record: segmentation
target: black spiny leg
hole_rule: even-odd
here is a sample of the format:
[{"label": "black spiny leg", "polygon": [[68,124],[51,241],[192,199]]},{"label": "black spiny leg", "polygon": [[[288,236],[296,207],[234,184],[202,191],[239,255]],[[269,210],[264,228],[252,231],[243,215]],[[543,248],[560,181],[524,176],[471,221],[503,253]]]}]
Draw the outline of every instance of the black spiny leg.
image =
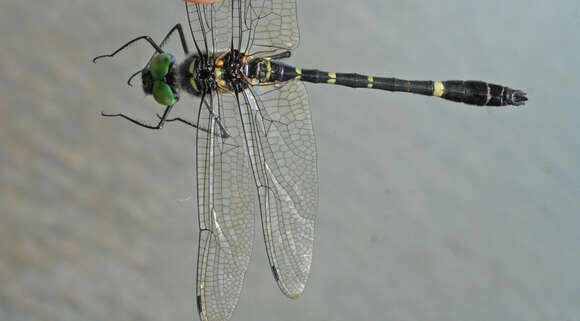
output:
[{"label": "black spiny leg", "polygon": [[101,55],[94,58],[92,59],[93,63],[96,63],[97,60],[102,58],[109,57],[113,57],[118,53],[122,51],[132,44],[140,40],[145,40],[151,44],[151,45],[159,54],[164,52],[155,42],[150,36],[140,36],[128,42],[112,53],[111,54]]},{"label": "black spiny leg", "polygon": [[[199,127],[191,122],[185,119],[179,117],[175,117],[170,119],[169,118],[164,121],[169,122],[176,122],[174,121],[180,122],[184,124],[200,130],[205,132],[209,134],[210,132],[209,130],[205,128]],[[226,134],[228,133],[220,135],[214,134],[222,138],[227,138],[230,136]],[[162,119],[163,116],[158,114],[156,114],[159,119]]]},{"label": "black spiny leg", "polygon": [[163,48],[166,42],[176,30],[177,30],[179,34],[182,47],[186,56],[187,55],[189,54],[189,50],[187,45],[182,27],[180,23],[178,23],[172,28],[164,38],[160,44],[160,47]]},{"label": "black spiny leg", "polygon": [[273,60],[277,60],[291,57],[291,52],[289,51],[285,51],[266,57],[269,58]]},{"label": "black spiny leg", "polygon": [[[222,123],[220,117],[214,113],[212,107],[213,102],[213,98],[209,104],[205,98],[203,93],[202,98],[202,103],[207,107],[208,111],[211,116],[216,122],[219,127],[220,131],[220,135],[214,134],[215,135],[225,139],[231,136],[226,129]],[[176,118],[166,119],[167,122],[172,122],[177,121],[192,127],[203,131],[207,133],[211,133],[208,129],[200,127],[196,125],[189,121],[179,117],[174,117]],[[158,114],[157,113],[157,117],[161,119],[163,117]],[[201,103],[200,106],[201,109]]]},{"label": "black spiny leg", "polygon": [[[190,126],[194,128],[198,128],[199,127],[198,126],[189,121],[184,119],[180,117],[176,117],[174,118],[166,119],[166,122],[176,122],[174,121],[180,122],[186,125]],[[207,129],[203,128],[199,128],[201,130],[206,132],[210,132]],[[157,113],[156,116],[160,119],[162,119],[162,115],[161,115]]]},{"label": "black spiny leg", "polygon": [[[203,103],[207,106],[211,116],[215,119],[220,129],[220,134],[213,133],[217,136],[225,139],[230,137],[230,135],[225,128],[221,122],[220,118],[212,112],[210,108],[210,104],[204,99]],[[211,133],[208,129],[200,127],[192,122],[185,119],[178,117],[174,117],[176,118],[165,119],[165,122],[174,122],[176,121],[208,133]],[[156,114],[159,119],[163,119],[163,115]]]},{"label": "black spiny leg", "polygon": [[159,122],[156,126],[150,125],[134,119],[128,116],[121,113],[117,114],[107,114],[101,111],[101,115],[105,117],[121,117],[134,123],[138,125],[149,129],[153,129],[157,130],[162,128],[167,119],[167,117],[174,105],[171,105],[167,106],[163,114],[160,118]]}]

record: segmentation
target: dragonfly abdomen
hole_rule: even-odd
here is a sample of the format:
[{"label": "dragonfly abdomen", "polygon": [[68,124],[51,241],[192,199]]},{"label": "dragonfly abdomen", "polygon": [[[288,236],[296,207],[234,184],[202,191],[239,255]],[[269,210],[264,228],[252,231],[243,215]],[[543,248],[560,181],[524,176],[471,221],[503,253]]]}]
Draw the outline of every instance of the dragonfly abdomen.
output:
[{"label": "dragonfly abdomen", "polygon": [[339,85],[355,88],[368,88],[384,90],[395,92],[405,92],[430,96],[434,96],[457,102],[462,102],[469,105],[488,106],[493,106],[522,105],[527,99],[524,92],[500,85],[492,84],[482,81],[469,81],[453,80],[449,81],[415,80],[407,80],[395,78],[376,77],[354,73],[338,73],[322,71],[314,69],[301,69],[285,65],[283,75],[281,80],[297,79],[308,82],[317,83],[323,83]]},{"label": "dragonfly abdomen", "polygon": [[435,87],[440,86],[443,88],[439,88],[434,91],[435,95],[448,100],[474,105],[485,106],[501,106],[514,105],[516,106],[523,105],[527,99],[526,94],[520,90],[515,90],[505,86],[478,81],[469,81],[454,80],[450,81],[435,82]]}]

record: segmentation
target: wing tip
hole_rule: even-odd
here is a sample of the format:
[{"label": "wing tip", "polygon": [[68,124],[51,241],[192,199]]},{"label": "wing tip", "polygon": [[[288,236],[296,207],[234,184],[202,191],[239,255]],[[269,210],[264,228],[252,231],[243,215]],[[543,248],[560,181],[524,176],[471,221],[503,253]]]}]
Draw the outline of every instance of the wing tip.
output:
[{"label": "wing tip", "polygon": [[305,288],[305,282],[303,282],[298,286],[289,288],[285,283],[284,281],[280,279],[280,276],[275,266],[271,264],[270,268],[271,266],[272,273],[275,280],[282,293],[289,298],[294,299],[295,299],[299,298],[302,294]]}]

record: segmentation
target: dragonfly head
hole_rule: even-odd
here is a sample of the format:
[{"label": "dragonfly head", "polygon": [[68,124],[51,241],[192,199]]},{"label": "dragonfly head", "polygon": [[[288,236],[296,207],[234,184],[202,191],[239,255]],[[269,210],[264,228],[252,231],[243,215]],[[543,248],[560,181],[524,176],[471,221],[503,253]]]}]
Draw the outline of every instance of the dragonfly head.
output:
[{"label": "dragonfly head", "polygon": [[172,55],[165,53],[161,53],[154,57],[149,65],[143,69],[141,73],[144,92],[149,95],[153,95],[154,99],[159,103],[166,106],[175,104],[179,99],[179,94],[176,89],[175,63],[175,59]]}]

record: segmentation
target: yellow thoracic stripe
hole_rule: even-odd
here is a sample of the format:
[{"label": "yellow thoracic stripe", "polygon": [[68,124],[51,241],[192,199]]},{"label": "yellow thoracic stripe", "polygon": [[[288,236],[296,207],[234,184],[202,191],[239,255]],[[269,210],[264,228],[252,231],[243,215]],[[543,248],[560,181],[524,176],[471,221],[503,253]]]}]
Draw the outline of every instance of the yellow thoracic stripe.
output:
[{"label": "yellow thoracic stripe", "polygon": [[266,65],[267,72],[266,73],[266,80],[268,81],[270,80],[272,68],[271,63],[269,60],[267,60]]},{"label": "yellow thoracic stripe", "polygon": [[199,91],[199,90],[196,83],[194,78],[193,77],[190,79],[190,83],[195,90],[198,91]]},{"label": "yellow thoracic stripe", "polygon": [[215,75],[216,79],[220,79],[222,75],[222,71],[221,68],[215,68]]},{"label": "yellow thoracic stripe", "polygon": [[434,84],[433,96],[440,97],[444,94],[445,90],[443,83],[440,81],[435,81]]},{"label": "yellow thoracic stripe", "polygon": [[194,75],[193,74],[195,65],[196,59],[194,58],[191,63],[189,67],[189,70],[190,74]]},{"label": "yellow thoracic stripe", "polygon": [[373,88],[373,84],[374,80],[373,76],[368,76],[367,79],[368,81],[367,88]]},{"label": "yellow thoracic stripe", "polygon": [[331,84],[335,84],[336,82],[336,73],[332,72],[329,72],[328,74],[329,80],[328,78],[327,83]]}]

